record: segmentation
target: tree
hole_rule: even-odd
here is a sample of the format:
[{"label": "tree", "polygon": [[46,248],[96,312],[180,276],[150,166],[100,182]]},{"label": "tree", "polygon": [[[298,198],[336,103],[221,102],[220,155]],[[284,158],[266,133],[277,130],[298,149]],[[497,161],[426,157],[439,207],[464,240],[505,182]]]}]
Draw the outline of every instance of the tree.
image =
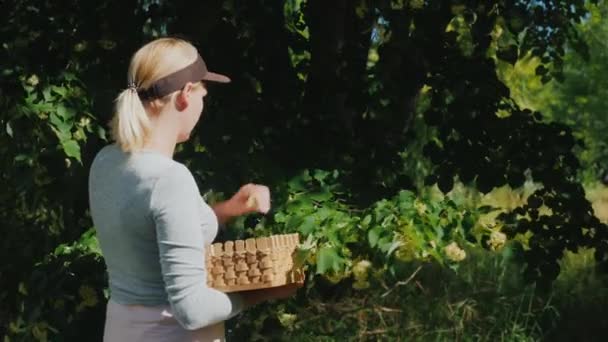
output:
[{"label": "tree", "polygon": [[[518,187],[528,177],[543,185],[524,207],[505,217],[511,224],[511,234],[531,232],[527,274],[534,280],[555,278],[559,270],[557,263],[565,248],[596,247],[598,260],[604,260],[608,251],[605,227],[596,220],[575,176],[580,164],[571,150],[577,142],[568,126],[541,121],[539,113],[519,108],[496,73],[497,59],[513,63],[529,53],[542,59],[538,70],[546,79],[562,77],[566,42],[581,49],[585,46],[576,33],[575,24],[587,17],[584,1],[467,1],[371,0],[323,2],[319,0],[267,1],[142,1],[5,1],[0,5],[0,16],[6,24],[0,30],[1,95],[0,100],[0,189],[0,222],[7,230],[0,249],[0,258],[17,262],[1,265],[3,321],[26,317],[37,323],[44,311],[36,307],[32,314],[19,311],[26,296],[37,288],[29,275],[38,263],[60,267],[66,246],[78,245],[91,224],[87,211],[86,178],[91,159],[105,142],[104,128],[111,115],[112,98],[125,86],[128,58],[143,42],[163,34],[186,36],[198,46],[210,67],[233,76],[232,86],[213,89],[202,122],[190,143],[180,148],[178,158],[190,166],[202,188],[229,192],[245,181],[260,181],[274,185],[280,196],[287,180],[305,168],[340,169],[352,206],[362,208],[413,186],[400,155],[416,138],[416,116],[424,102],[426,124],[436,127],[437,134],[423,150],[435,167],[427,181],[448,193],[456,177],[467,184],[473,182],[483,193],[505,183]],[[40,305],[47,309],[58,305],[53,297]],[[538,209],[543,205],[551,209],[552,216],[542,216]]]},{"label": "tree", "polygon": [[523,107],[542,112],[545,120],[563,123],[572,127],[574,136],[585,143],[577,149],[577,154],[582,164],[582,180],[587,183],[596,182],[608,168],[607,143],[604,137],[608,124],[605,119],[606,97],[606,81],[604,77],[606,70],[606,46],[605,42],[608,32],[603,22],[607,15],[608,5],[604,0],[595,5],[588,4],[589,13],[585,19],[576,26],[578,34],[585,45],[578,44],[571,42],[564,47],[566,52],[563,62],[563,77],[547,82],[543,75],[548,71],[539,58],[530,55],[518,61],[514,67],[505,66],[501,68],[502,77],[513,91],[513,97]]}]

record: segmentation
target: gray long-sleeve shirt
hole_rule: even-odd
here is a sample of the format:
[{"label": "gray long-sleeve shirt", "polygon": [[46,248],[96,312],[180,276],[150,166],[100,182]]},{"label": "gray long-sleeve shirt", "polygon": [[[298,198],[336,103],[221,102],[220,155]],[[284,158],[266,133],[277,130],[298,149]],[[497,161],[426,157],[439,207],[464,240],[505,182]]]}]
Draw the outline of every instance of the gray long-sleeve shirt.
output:
[{"label": "gray long-sleeve shirt", "polygon": [[92,164],[89,177],[89,202],[93,221],[109,275],[109,285],[112,300],[120,304],[134,304],[150,306],[170,304],[177,321],[186,329],[197,329],[228,319],[243,309],[242,300],[239,295],[228,295],[206,286],[205,246],[212,242],[217,233],[218,227],[217,219],[212,209],[202,199],[193,176],[185,166],[159,153],[148,151],[125,153],[115,145],[108,145],[100,151]]}]

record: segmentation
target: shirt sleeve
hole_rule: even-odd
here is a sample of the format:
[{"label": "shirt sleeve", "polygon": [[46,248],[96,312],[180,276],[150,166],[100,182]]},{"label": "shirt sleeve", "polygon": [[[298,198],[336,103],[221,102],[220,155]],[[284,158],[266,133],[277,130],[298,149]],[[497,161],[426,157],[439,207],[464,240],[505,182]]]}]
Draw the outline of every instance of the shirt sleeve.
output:
[{"label": "shirt sleeve", "polygon": [[157,181],[151,195],[152,218],[155,224],[162,273],[169,302],[175,318],[186,329],[193,330],[226,320],[238,314],[243,308],[242,297],[237,294],[226,294],[207,286],[207,273],[205,263],[205,239],[203,233],[206,225],[217,225],[217,219],[214,214],[205,215],[202,220],[199,213],[201,198],[195,181],[190,172],[184,165],[176,163]]}]

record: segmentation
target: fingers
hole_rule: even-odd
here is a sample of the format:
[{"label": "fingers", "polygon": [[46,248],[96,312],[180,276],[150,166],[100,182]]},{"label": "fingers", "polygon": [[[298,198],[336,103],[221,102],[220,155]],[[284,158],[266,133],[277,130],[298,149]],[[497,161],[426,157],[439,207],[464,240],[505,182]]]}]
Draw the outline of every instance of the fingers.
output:
[{"label": "fingers", "polygon": [[255,196],[254,195],[250,195],[246,203],[247,208],[254,210],[256,210],[258,206],[258,202]]},{"label": "fingers", "polygon": [[260,185],[256,188],[257,209],[261,212],[265,214],[270,210],[270,193],[268,187]]},{"label": "fingers", "polygon": [[268,187],[262,185],[246,184],[247,198],[246,205],[248,209],[255,210],[265,214],[270,210],[270,192]]}]

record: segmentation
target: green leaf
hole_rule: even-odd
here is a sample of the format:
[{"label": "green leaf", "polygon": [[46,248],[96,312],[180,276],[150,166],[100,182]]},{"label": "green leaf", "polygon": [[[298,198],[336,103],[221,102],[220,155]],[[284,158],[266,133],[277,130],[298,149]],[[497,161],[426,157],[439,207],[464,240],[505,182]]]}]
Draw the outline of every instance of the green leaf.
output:
[{"label": "green leaf", "polygon": [[388,254],[388,252],[392,246],[393,242],[392,239],[386,236],[384,236],[377,241],[377,243],[381,251]]},{"label": "green leaf", "polygon": [[8,123],[7,121],[6,126],[6,132],[12,139],[13,135],[13,131],[12,128],[9,121]]},{"label": "green leaf", "polygon": [[296,192],[301,192],[305,190],[306,188],[305,184],[301,178],[299,177],[295,177],[289,181],[288,184],[289,191],[293,193]]},{"label": "green leaf", "polygon": [[274,216],[274,220],[278,223],[285,223],[287,220],[287,216],[282,212],[277,212]]},{"label": "green leaf", "polygon": [[323,184],[325,179],[330,175],[330,172],[322,170],[315,170],[313,177],[316,180],[320,183]]},{"label": "green leaf", "polygon": [[98,137],[104,140],[107,140],[106,133],[105,129],[103,127],[99,126],[98,125],[97,131]]},{"label": "green leaf", "polygon": [[50,102],[53,98],[53,96],[51,94],[51,88],[47,87],[43,90],[43,96],[45,101]]},{"label": "green leaf", "polygon": [[371,247],[375,247],[377,244],[381,234],[382,228],[383,227],[377,226],[369,231],[368,234],[368,240],[370,244]]},{"label": "green leaf", "polygon": [[83,233],[79,242],[81,244],[86,248],[86,250],[94,253],[98,255],[101,255],[101,251],[98,240],[96,236],[96,232],[94,228],[91,228],[84,233]]},{"label": "green leaf", "polygon": [[316,223],[314,217],[310,216],[307,216],[300,225],[298,230],[304,235],[308,235],[313,233],[316,227]]},{"label": "green leaf", "polygon": [[387,256],[390,256],[395,250],[403,245],[403,243],[402,242],[397,240],[398,241],[394,241],[388,246],[387,253],[386,251]]},{"label": "green leaf", "polygon": [[414,201],[416,197],[414,193],[410,191],[404,190],[399,192],[399,201],[402,202],[410,203]]},{"label": "green leaf", "polygon": [[80,147],[76,141],[74,140],[64,140],[66,141],[62,141],[62,145],[63,149],[67,156],[74,158],[79,161],[81,161],[81,156]]},{"label": "green leaf", "polygon": [[287,220],[286,224],[285,224],[287,229],[291,231],[292,231],[299,228],[302,225],[304,220],[303,221],[302,217],[297,216],[293,215],[295,216],[290,216]]},{"label": "green leaf", "polygon": [[54,127],[52,127],[53,130],[59,139],[59,140],[62,144],[67,141],[70,140],[71,140],[72,136],[71,132],[69,130],[65,130],[65,128],[63,125],[62,128],[58,129]]},{"label": "green leaf", "polygon": [[62,125],[63,123],[61,119],[57,114],[58,113],[51,113],[51,115],[49,117],[50,122],[55,126],[58,127]]},{"label": "green leaf", "polygon": [[56,93],[64,97],[67,95],[67,91],[65,87],[53,86],[52,85],[52,90]]},{"label": "green leaf", "polygon": [[19,155],[15,156],[14,161],[20,162],[21,161],[27,160],[29,158],[28,155],[24,154],[17,154]]},{"label": "green leaf", "polygon": [[362,227],[368,227],[371,222],[372,218],[371,215],[366,215],[362,221],[361,224]]},{"label": "green leaf", "polygon": [[38,93],[34,92],[29,92],[26,98],[25,97],[25,102],[28,104],[34,104],[34,103],[38,98]]},{"label": "green leaf", "polygon": [[320,202],[324,202],[332,198],[332,194],[330,192],[326,191],[324,191],[320,192],[310,193],[309,198],[315,201]]},{"label": "green leaf", "polygon": [[338,255],[335,247],[322,247],[317,254],[317,267],[316,274],[324,274],[329,271],[333,271],[337,272],[341,270],[342,266],[344,263],[344,259]]},{"label": "green leaf", "polygon": [[328,229],[324,229],[325,236],[329,242],[335,245],[341,245],[345,242],[340,238],[339,231],[334,224]]},{"label": "green leaf", "polygon": [[335,210],[332,210],[326,207],[322,207],[316,211],[315,216],[318,217],[319,221],[323,221],[334,216],[336,212]]},{"label": "green leaf", "polygon": [[53,253],[56,256],[67,254],[71,253],[72,249],[72,247],[66,243],[65,243],[58,245],[55,249]]},{"label": "green leaf", "polygon": [[307,239],[297,248],[294,254],[294,267],[297,268],[304,266],[310,258],[316,246],[316,241],[313,240],[313,236],[309,235]]},{"label": "green leaf", "polygon": [[473,227],[474,227],[476,223],[475,219],[471,213],[468,212],[464,214],[462,219],[461,226],[462,227],[465,234],[468,234]]},{"label": "green leaf", "polygon": [[64,122],[66,121],[70,121],[75,115],[75,113],[73,109],[65,107],[64,105],[60,104],[56,107],[56,111],[58,115]]}]

